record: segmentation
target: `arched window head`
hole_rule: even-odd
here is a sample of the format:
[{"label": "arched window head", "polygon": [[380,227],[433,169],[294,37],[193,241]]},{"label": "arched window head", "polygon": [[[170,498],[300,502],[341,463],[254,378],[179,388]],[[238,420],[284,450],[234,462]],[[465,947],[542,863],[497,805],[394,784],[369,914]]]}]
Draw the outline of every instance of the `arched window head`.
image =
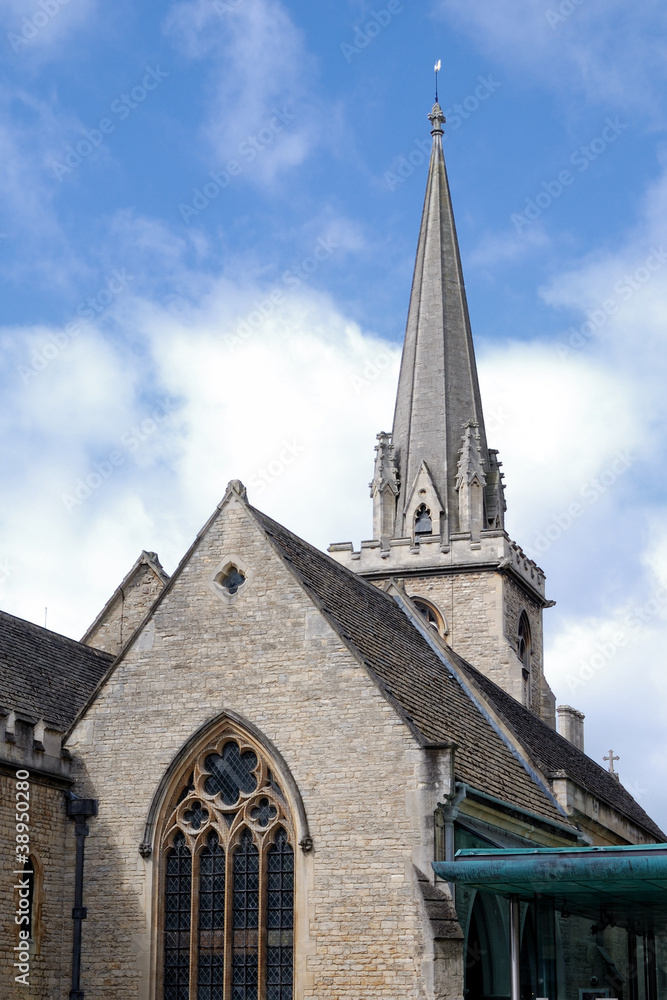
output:
[{"label": "arched window head", "polygon": [[447,631],[443,615],[440,612],[430,601],[420,597],[411,597],[412,601],[417,609],[422,615],[428,624],[439,634],[444,637]]},{"label": "arched window head", "polygon": [[162,946],[160,1000],[293,1000],[294,828],[287,800],[260,745],[239,730],[230,729],[200,750],[176,783],[165,813],[160,842],[161,861],[160,900]]},{"label": "arched window head", "polygon": [[529,705],[531,700],[532,690],[532,673],[531,669],[532,643],[530,627],[527,615],[524,610],[521,614],[519,621],[517,641],[517,652],[523,667],[522,671],[523,683],[523,698],[524,704]]},{"label": "arched window head", "polygon": [[416,538],[432,534],[432,522],[431,513],[425,504],[421,504],[417,510],[415,515],[414,530]]}]

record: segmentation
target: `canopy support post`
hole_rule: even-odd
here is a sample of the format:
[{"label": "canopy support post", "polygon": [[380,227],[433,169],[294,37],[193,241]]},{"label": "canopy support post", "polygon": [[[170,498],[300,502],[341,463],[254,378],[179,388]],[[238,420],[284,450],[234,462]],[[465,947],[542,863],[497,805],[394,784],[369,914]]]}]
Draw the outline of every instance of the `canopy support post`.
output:
[{"label": "canopy support post", "polygon": [[511,1000],[521,1000],[520,995],[520,901],[517,895],[510,895],[510,954],[511,976]]}]

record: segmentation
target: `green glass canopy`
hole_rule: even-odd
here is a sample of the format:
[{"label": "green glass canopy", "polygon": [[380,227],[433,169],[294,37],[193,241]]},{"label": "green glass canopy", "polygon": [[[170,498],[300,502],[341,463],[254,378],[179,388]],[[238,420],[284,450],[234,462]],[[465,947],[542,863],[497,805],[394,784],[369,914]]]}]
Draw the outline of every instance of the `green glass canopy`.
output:
[{"label": "green glass canopy", "polygon": [[624,926],[640,923],[655,929],[667,927],[667,844],[637,846],[508,850],[460,850],[452,862],[435,862],[433,867],[437,875],[445,881],[527,901],[543,898],[553,899],[557,909]]}]

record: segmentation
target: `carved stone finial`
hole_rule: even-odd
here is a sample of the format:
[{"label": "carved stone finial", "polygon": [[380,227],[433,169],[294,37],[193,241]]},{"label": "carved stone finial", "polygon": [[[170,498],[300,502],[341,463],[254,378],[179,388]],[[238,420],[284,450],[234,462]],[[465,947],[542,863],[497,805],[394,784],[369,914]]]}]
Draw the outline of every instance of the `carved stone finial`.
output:
[{"label": "carved stone finial", "polygon": [[428,117],[432,124],[431,134],[434,135],[438,134],[442,135],[444,131],[442,126],[447,122],[442,109],[437,101],[433,106],[433,107]]},{"label": "carved stone finial", "polygon": [[456,487],[459,491],[464,485],[471,485],[476,478],[482,488],[486,482],[486,476],[483,465],[479,427],[477,422],[469,420],[465,427],[459,457],[456,480]]},{"label": "carved stone finial", "polygon": [[247,500],[247,491],[245,486],[241,480],[237,479],[233,479],[227,484],[226,493],[232,492],[238,495],[242,500]]},{"label": "carved stone finial", "polygon": [[398,471],[394,462],[394,451],[392,443],[392,434],[385,432],[380,432],[377,436],[378,443],[375,447],[376,454],[373,481],[369,484],[372,498],[377,493],[389,489],[395,496],[398,492],[399,486]]}]

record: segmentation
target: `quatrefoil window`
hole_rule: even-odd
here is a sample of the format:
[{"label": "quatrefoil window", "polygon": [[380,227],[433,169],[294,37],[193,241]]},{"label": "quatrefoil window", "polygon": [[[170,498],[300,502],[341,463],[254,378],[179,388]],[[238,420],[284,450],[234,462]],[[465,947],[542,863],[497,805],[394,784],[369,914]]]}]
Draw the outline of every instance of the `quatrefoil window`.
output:
[{"label": "quatrefoil window", "polygon": [[204,786],[205,792],[210,795],[220,794],[225,805],[234,805],[239,799],[241,792],[248,794],[254,791],[257,787],[257,778],[253,772],[257,766],[258,760],[256,754],[250,750],[241,752],[237,743],[230,741],[225,746],[221,754],[212,754],[207,756],[204,763],[209,776],[206,780]]},{"label": "quatrefoil window", "polygon": [[209,814],[207,810],[203,808],[202,804],[199,802],[195,802],[192,806],[192,808],[184,813],[184,820],[196,830],[200,829],[202,825],[208,818]]},{"label": "quatrefoil window", "polygon": [[262,827],[267,827],[271,821],[277,816],[277,809],[270,802],[268,798],[261,798],[258,803],[250,812],[250,818],[256,822]]},{"label": "quatrefoil window", "polygon": [[227,592],[231,596],[235,595],[245,582],[246,578],[242,572],[235,566],[230,566],[226,572],[217,579],[219,583]]}]

